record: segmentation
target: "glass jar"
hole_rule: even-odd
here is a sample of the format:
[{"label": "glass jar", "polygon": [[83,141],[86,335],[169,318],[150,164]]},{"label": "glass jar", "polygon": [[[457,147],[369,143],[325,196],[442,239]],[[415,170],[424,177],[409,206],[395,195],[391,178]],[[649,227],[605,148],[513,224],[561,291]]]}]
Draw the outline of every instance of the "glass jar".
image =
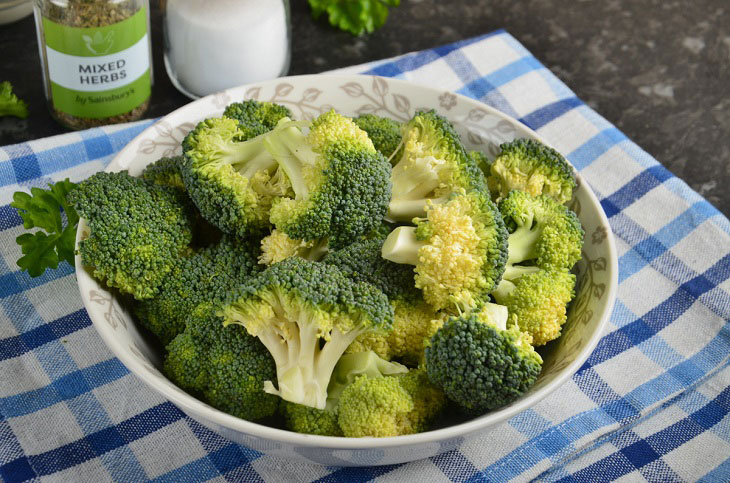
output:
[{"label": "glass jar", "polygon": [[149,0],[35,0],[34,10],[46,97],[52,116],[61,124],[73,130],[140,119],[148,109],[152,82],[152,71],[149,28]]},{"label": "glass jar", "polygon": [[165,67],[172,82],[182,93],[193,99],[236,86],[282,76],[288,72],[290,60],[290,21],[288,0],[166,0],[163,4],[165,49],[164,54]]}]

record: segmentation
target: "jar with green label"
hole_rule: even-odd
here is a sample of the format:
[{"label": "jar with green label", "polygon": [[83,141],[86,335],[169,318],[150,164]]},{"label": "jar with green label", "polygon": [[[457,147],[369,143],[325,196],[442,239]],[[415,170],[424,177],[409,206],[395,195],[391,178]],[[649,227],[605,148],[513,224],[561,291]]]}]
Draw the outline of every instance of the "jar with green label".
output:
[{"label": "jar with green label", "polygon": [[46,96],[53,118],[68,128],[79,129],[140,119],[148,108],[151,91],[152,73],[149,28],[149,0],[36,0],[34,9]]}]

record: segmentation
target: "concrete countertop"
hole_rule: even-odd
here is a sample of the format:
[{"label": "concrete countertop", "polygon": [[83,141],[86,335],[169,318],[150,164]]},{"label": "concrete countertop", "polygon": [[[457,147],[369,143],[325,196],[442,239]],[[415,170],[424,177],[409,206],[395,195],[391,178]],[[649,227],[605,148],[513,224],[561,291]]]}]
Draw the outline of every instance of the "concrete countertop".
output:
[{"label": "concrete countertop", "polygon": [[[392,10],[386,26],[372,35],[357,38],[330,28],[324,19],[312,21],[305,0],[291,1],[293,35],[291,74],[315,73],[441,45],[504,27],[585,101],[726,214],[730,213],[730,122],[730,3],[724,0],[667,1],[663,0],[525,0],[518,2],[506,0],[402,0],[402,5]],[[0,119],[0,146],[66,132],[50,118],[45,105],[33,18],[28,18],[0,28],[0,80],[10,80],[16,87],[17,94],[31,104],[31,117],[23,121]],[[161,20],[157,1],[152,1],[152,34],[155,83],[149,117],[163,115],[190,101],[174,89],[163,68]]]}]

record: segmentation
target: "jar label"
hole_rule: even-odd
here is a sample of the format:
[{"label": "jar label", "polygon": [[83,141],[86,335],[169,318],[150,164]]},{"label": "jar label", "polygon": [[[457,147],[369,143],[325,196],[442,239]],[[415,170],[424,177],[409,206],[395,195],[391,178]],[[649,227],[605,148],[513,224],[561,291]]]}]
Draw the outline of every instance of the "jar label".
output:
[{"label": "jar label", "polygon": [[107,26],[92,28],[71,27],[54,22],[44,17],[43,22],[48,70],[53,105],[56,109],[77,117],[96,118],[105,118],[129,112],[147,100],[151,91],[149,48],[147,29],[147,13],[142,7],[132,16],[120,22]]}]

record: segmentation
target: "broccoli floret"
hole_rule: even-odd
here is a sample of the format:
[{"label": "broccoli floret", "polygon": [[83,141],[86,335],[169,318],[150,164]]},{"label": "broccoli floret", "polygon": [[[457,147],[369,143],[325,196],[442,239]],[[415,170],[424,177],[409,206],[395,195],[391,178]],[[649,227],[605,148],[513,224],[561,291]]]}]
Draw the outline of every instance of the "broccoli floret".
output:
[{"label": "broccoli floret", "polygon": [[185,187],[181,173],[181,165],[184,159],[184,156],[176,156],[172,157],[164,157],[147,166],[143,171],[141,177],[146,180],[154,184],[164,186],[168,186],[180,189],[185,191]]},{"label": "broccoli floret", "polygon": [[348,277],[354,280],[371,283],[387,295],[394,310],[393,330],[369,332],[358,337],[348,348],[347,353],[353,353],[371,350],[386,360],[398,359],[409,365],[417,365],[422,358],[425,343],[443,322],[443,317],[424,301],[421,292],[415,287],[413,266],[398,264],[382,258],[383,236],[361,241],[340,250],[328,253],[321,261],[337,267]]},{"label": "broccoli floret", "polygon": [[337,249],[354,241],[380,224],[385,214],[390,196],[389,176],[390,166],[385,158],[375,150],[366,133],[349,119],[331,111],[321,115],[312,122],[308,136],[295,126],[277,128],[265,137],[265,144],[290,182],[294,193],[294,198],[280,197],[274,201],[269,218],[273,224],[291,238],[306,241],[329,238],[330,247]]},{"label": "broccoli floret", "polygon": [[513,280],[525,273],[536,272],[539,268],[553,270],[570,270],[581,257],[584,234],[580,221],[576,214],[547,195],[532,196],[525,192],[514,190],[499,203],[499,209],[509,232],[507,264],[503,279]]},{"label": "broccoli floret", "polygon": [[193,393],[209,404],[232,415],[249,420],[257,420],[274,414],[279,404],[279,398],[264,392],[264,381],[274,378],[276,373],[273,359],[258,339],[247,334],[243,327],[237,326],[224,327],[222,318],[214,314],[217,304],[209,304],[206,308],[196,311],[187,320],[185,331],[175,337],[167,347],[167,353],[163,368],[166,375],[178,386]]},{"label": "broccoli floret", "polygon": [[274,129],[279,121],[285,118],[292,118],[291,112],[284,106],[275,103],[250,99],[239,103],[233,103],[226,107],[223,116],[239,121],[240,128],[245,139],[250,139],[265,133]]},{"label": "broccoli floret", "polygon": [[337,411],[328,409],[319,409],[282,400],[281,411],[285,419],[286,427],[290,430],[298,433],[311,434],[325,436],[343,436],[342,430],[339,428]]},{"label": "broccoli floret", "polygon": [[277,168],[277,164],[264,145],[264,135],[258,136],[247,141],[247,132],[237,120],[223,117],[207,119],[198,124],[196,128],[187,135],[183,142],[184,161],[181,170],[185,186],[191,198],[205,219],[226,233],[244,236],[261,230],[269,225],[269,211],[275,198],[289,193],[290,187],[288,179]]},{"label": "broccoli floret", "polygon": [[530,335],[533,346],[540,346],[560,336],[562,326],[566,321],[567,304],[573,299],[576,276],[566,271],[553,271],[541,270],[537,272],[522,275],[513,282],[508,280],[503,280],[492,294],[497,302],[507,307],[510,313],[516,316],[520,329]]},{"label": "broccoli floret", "polygon": [[402,139],[401,130],[401,123],[389,118],[382,117],[372,114],[364,114],[352,119],[358,126],[367,133],[376,149],[388,159],[398,159],[396,152],[399,150]]},{"label": "broccoli floret", "polygon": [[261,269],[257,262],[258,250],[255,243],[226,236],[217,244],[206,248],[188,258],[181,258],[162,282],[158,295],[152,299],[141,301],[135,306],[135,312],[143,325],[160,338],[163,344],[167,344],[185,328],[185,321],[199,304],[211,302],[222,302],[232,287]]},{"label": "broccoli floret", "polygon": [[192,236],[191,229],[193,215],[186,197],[180,190],[155,185],[139,178],[134,178],[125,171],[115,173],[99,172],[84,181],[68,194],[68,200],[90,227],[90,235],[79,243],[79,248],[83,263],[92,268],[94,277],[140,300],[154,297],[168,274],[179,261],[180,257],[187,254]]},{"label": "broccoli floret", "polygon": [[430,383],[422,370],[411,370],[407,374],[375,378],[359,376],[343,390],[338,407],[338,422],[345,436],[350,437],[386,437],[411,434],[427,430],[431,423],[445,406],[446,398],[442,392]]},{"label": "broccoli floret", "polygon": [[240,286],[228,299],[222,311],[226,324],[242,324],[251,335],[259,338],[273,356],[277,370],[278,390],[271,381],[266,383],[265,390],[288,401],[321,409],[325,407],[329,381],[336,363],[353,340],[364,332],[391,325],[393,313],[386,296],[371,284],[352,282],[333,266],[292,257],[271,266],[263,272]]},{"label": "broccoli floret", "polygon": [[419,113],[403,127],[403,149],[402,154],[393,168],[391,177],[392,185],[392,199],[389,205],[388,218],[393,221],[409,222],[415,217],[424,217],[428,200],[443,202],[455,191],[486,190],[484,176],[463,146],[458,135],[448,120],[432,111]]},{"label": "broccoli floret", "polygon": [[437,310],[456,306],[463,310],[486,298],[502,277],[507,253],[507,232],[499,212],[485,191],[473,191],[468,193],[458,193],[445,203],[435,204],[428,202],[426,219],[416,219],[416,227],[403,226],[395,229],[387,238],[382,249],[383,258],[399,263],[415,265],[415,285],[423,291],[424,299]]},{"label": "broccoli floret", "polygon": [[356,377],[361,376],[372,378],[382,377],[390,375],[407,373],[409,369],[399,364],[385,361],[369,350],[368,352],[343,355],[336,365],[329,383],[326,408],[322,410],[283,401],[282,408],[288,428],[297,432],[333,436],[343,436],[337,420],[338,414],[337,409],[340,397],[344,389],[354,381]]},{"label": "broccoli floret", "polygon": [[11,83],[8,81],[0,82],[0,117],[7,116],[12,116],[24,119],[28,117],[29,115],[28,107],[26,102],[18,98],[13,92]]},{"label": "broccoli floret", "polygon": [[259,263],[269,265],[279,262],[290,257],[296,256],[314,261],[320,260],[328,251],[328,240],[324,239],[307,241],[301,240],[294,240],[278,229],[273,229],[271,234],[265,237],[261,241],[261,254],[259,258]]},{"label": "broccoli floret", "polygon": [[429,380],[444,391],[447,397],[468,413],[477,415],[510,403],[526,392],[536,380],[541,370],[542,359],[529,343],[529,339],[515,324],[506,329],[506,312],[499,318],[492,316],[492,310],[474,310],[468,314],[450,319],[435,333],[426,349],[425,360]]},{"label": "broccoli floret", "polygon": [[500,145],[501,152],[489,167],[488,178],[489,187],[496,198],[505,198],[511,190],[520,190],[525,191],[534,196],[541,195],[550,196],[562,204],[567,203],[572,197],[573,191],[576,187],[575,175],[572,168],[561,154],[537,141],[529,139],[517,139],[511,142]]}]

